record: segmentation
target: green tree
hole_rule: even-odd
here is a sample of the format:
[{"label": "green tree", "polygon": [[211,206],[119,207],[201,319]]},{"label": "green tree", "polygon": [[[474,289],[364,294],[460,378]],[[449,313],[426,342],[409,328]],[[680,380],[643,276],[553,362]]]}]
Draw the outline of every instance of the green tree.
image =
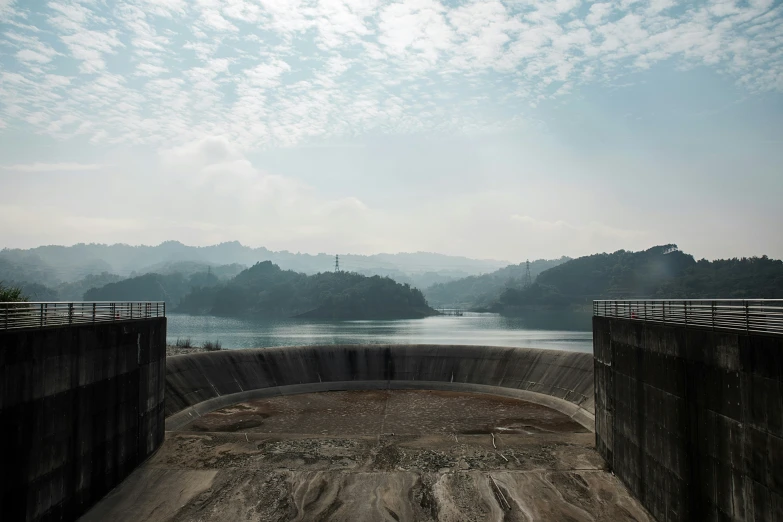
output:
[{"label": "green tree", "polygon": [[0,302],[24,302],[28,301],[28,297],[23,294],[21,289],[17,287],[7,286],[3,285],[0,281]]}]

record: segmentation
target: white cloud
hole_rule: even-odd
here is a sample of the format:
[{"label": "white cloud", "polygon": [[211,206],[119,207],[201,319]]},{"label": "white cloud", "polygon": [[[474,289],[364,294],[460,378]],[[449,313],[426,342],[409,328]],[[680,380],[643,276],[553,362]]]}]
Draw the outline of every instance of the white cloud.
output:
[{"label": "white cloud", "polygon": [[587,222],[586,224],[573,224],[563,220],[548,221],[534,218],[530,216],[517,214],[511,214],[512,221],[542,232],[565,232],[569,233],[598,235],[610,238],[629,239],[637,238],[646,234],[644,231],[612,227],[596,221]]},{"label": "white cloud", "polygon": [[160,155],[161,165],[169,173],[178,191],[187,190],[188,200],[173,202],[174,210],[190,214],[190,209],[198,209],[198,221],[212,224],[211,232],[224,239],[235,238],[254,244],[276,245],[280,248],[287,248],[301,241],[313,241],[343,243],[349,237],[353,241],[374,243],[378,240],[372,226],[378,223],[373,211],[356,197],[350,196],[332,199],[320,195],[313,187],[291,178],[259,171],[225,136],[208,136],[190,143],[162,151]]},{"label": "white cloud", "polygon": [[141,76],[152,77],[159,76],[170,71],[165,67],[147,63],[142,63],[136,66],[136,75]]},{"label": "white cloud", "polygon": [[28,49],[24,49],[16,53],[17,59],[23,62],[28,62],[47,63],[51,61],[51,57],[33,50]]},{"label": "white cloud", "polygon": [[602,3],[595,3],[590,6],[589,13],[585,20],[588,25],[594,26],[600,24],[612,11],[612,4],[608,2],[604,2]]},{"label": "white cloud", "polygon": [[104,168],[106,165],[98,164],[86,164],[62,162],[64,163],[42,163],[20,164],[0,166],[2,170],[17,172],[58,172],[81,171],[92,171]]},{"label": "white cloud", "polygon": [[253,85],[266,88],[275,86],[279,84],[281,75],[286,72],[291,70],[290,66],[285,61],[274,59],[267,63],[263,63],[244,71],[245,74],[248,78],[249,83]]},{"label": "white cloud", "polygon": [[[372,132],[395,134],[427,132],[452,133],[514,127],[529,107],[567,96],[579,86],[597,81],[606,82],[670,59],[680,68],[707,66],[733,78],[747,92],[783,91],[783,50],[778,39],[783,29],[783,6],[762,0],[747,3],[713,2],[703,5],[661,0],[585,3],[578,0],[507,1],[499,0],[469,1],[454,5],[435,0],[159,0],[125,0],[109,3],[57,0],[44,5],[5,3],[12,26],[0,39],[22,67],[4,68],[0,116],[9,125],[25,125],[61,140],[72,138],[77,128],[95,143],[183,143],[204,135],[224,134],[241,147],[289,146],[336,136],[350,137]],[[68,79],[47,89],[42,86],[47,76]],[[28,22],[43,19],[35,28]]]}]

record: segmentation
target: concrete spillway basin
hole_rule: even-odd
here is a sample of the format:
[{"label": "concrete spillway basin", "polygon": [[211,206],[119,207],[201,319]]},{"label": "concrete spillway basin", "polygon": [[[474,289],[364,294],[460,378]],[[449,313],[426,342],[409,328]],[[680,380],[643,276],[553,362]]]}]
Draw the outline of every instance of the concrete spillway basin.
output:
[{"label": "concrete spillway basin", "polygon": [[83,521],[237,521],[338,520],[342,521],[591,520],[653,520],[606,467],[594,448],[592,409],[592,355],[586,354],[507,348],[427,346],[327,346],[234,351],[176,356],[167,360],[167,439],[157,453],[83,517]]}]

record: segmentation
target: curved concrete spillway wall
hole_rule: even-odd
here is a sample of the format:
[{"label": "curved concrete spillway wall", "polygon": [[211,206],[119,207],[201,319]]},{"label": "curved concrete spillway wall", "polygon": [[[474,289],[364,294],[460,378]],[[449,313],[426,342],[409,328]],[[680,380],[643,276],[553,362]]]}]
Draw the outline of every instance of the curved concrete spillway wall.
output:
[{"label": "curved concrete spillway wall", "polygon": [[166,430],[179,430],[201,414],[249,399],[268,396],[350,389],[438,389],[487,393],[516,397],[546,405],[567,414],[590,430],[594,430],[593,354],[549,350],[476,346],[423,345],[327,345],[236,350],[199,353],[169,357],[167,361],[166,386]]}]

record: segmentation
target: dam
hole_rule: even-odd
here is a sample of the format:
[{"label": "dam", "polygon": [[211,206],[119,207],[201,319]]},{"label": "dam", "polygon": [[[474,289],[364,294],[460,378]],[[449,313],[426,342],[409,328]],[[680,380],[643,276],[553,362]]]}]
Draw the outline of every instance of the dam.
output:
[{"label": "dam", "polygon": [[[3,454],[3,469],[16,469],[3,484],[0,508],[18,520],[282,520],[703,520],[776,520],[781,513],[780,438],[782,339],[778,327],[780,304],[766,303],[760,316],[749,307],[725,328],[718,309],[709,325],[696,307],[684,324],[676,306],[644,309],[639,304],[596,307],[594,321],[595,354],[519,348],[431,345],[339,345],[232,350],[165,357],[165,318],[151,305],[130,305],[131,314],[65,322],[0,330],[0,375],[4,377],[0,406],[2,425],[16,427],[4,434],[5,448],[20,448],[16,455]],[[62,441],[60,451],[44,451],[41,442],[22,444],[22,437]],[[36,385],[33,371],[45,382]]]}]

